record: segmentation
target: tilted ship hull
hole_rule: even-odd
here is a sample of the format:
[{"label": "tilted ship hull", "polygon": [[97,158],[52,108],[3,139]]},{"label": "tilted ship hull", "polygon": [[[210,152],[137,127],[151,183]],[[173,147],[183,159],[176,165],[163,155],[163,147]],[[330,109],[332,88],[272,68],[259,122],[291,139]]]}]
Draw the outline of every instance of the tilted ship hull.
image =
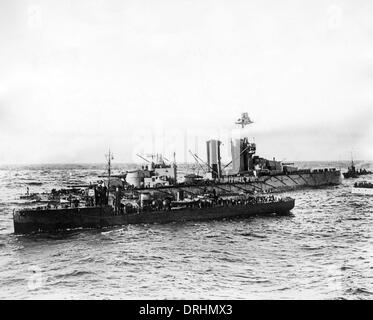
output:
[{"label": "tilted ship hull", "polygon": [[342,176],[340,170],[320,170],[318,171],[301,170],[292,173],[272,175],[256,177],[245,177],[246,181],[238,177],[228,179],[226,178],[219,181],[221,182],[208,182],[192,184],[181,184],[170,186],[163,186],[155,188],[136,188],[140,192],[145,191],[154,194],[160,193],[167,194],[174,196],[181,190],[188,194],[195,195],[211,192],[215,190],[216,194],[221,195],[232,193],[251,193],[256,192],[260,193],[267,192],[283,192],[306,188],[314,188],[328,186],[338,185],[342,183]]},{"label": "tilted ship hull", "polygon": [[24,234],[38,232],[49,232],[61,230],[76,229],[81,228],[86,229],[99,228],[132,224],[145,224],[211,220],[229,218],[244,218],[259,215],[266,215],[275,214],[284,215],[294,208],[295,201],[289,197],[280,201],[252,204],[220,205],[204,208],[174,208],[170,210],[164,210],[133,213],[116,213],[113,207],[109,206],[60,209],[30,210],[23,210],[15,212],[13,217],[15,234]]},{"label": "tilted ship hull", "polygon": [[259,177],[257,182],[253,184],[258,188],[261,188],[265,191],[286,191],[293,190],[301,188],[310,187],[319,187],[337,185],[342,183],[342,179],[341,172],[337,170],[320,169],[319,171],[308,172],[300,170],[297,172],[286,174],[269,176]]}]

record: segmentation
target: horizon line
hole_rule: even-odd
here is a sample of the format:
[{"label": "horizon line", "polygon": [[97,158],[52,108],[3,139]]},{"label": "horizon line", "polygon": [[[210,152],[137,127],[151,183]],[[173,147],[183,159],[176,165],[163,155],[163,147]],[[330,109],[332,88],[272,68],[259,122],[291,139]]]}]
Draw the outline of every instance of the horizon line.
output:
[{"label": "horizon line", "polygon": [[[5,166],[25,166],[48,165],[105,165],[108,163],[104,162],[65,162],[67,163],[59,162],[51,162],[45,163],[41,162],[39,163],[32,162],[28,163],[0,163],[0,167]],[[292,160],[280,161],[283,162],[288,163],[295,162],[293,163],[300,162],[351,162],[351,159],[346,159],[342,160]],[[112,163],[112,165],[141,165],[145,162],[115,162],[117,163]],[[354,162],[363,162],[361,161],[369,162],[373,162],[373,160],[361,159],[355,159]],[[177,162],[177,164],[195,164],[195,162]]]}]

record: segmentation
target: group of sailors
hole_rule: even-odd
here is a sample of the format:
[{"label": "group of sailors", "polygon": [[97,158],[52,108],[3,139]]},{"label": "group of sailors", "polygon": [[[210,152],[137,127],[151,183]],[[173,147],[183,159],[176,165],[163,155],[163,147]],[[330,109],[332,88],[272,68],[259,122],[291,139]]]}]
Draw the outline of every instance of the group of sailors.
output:
[{"label": "group of sailors", "polygon": [[183,203],[178,202],[174,204],[172,203],[171,199],[167,198],[163,200],[157,199],[150,201],[149,203],[140,205],[136,203],[130,203],[122,204],[119,209],[115,211],[122,214],[129,213],[138,213],[142,212],[163,211],[171,211],[172,206],[187,208],[207,208],[217,206],[217,205],[224,206],[250,205],[275,202],[281,201],[282,200],[272,195],[265,195],[252,197],[254,196],[238,198],[233,197],[229,198],[213,197],[213,196],[196,200],[186,201]]},{"label": "group of sailors", "polygon": [[279,201],[279,199],[272,195],[266,195],[264,196],[259,196],[244,198],[231,198],[225,199],[219,198],[218,202],[220,205],[227,206],[246,205],[250,205],[264,203],[268,203],[275,202]]},{"label": "group of sailors", "polygon": [[354,187],[359,188],[373,188],[373,183],[367,182],[368,181],[364,181],[362,182],[356,182],[354,185]]}]

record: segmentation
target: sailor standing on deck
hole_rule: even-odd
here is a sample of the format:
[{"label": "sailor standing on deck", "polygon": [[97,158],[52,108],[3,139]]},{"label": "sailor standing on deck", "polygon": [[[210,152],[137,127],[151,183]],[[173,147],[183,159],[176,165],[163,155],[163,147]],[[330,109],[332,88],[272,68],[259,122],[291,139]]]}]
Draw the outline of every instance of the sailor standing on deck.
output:
[{"label": "sailor standing on deck", "polygon": [[102,190],[101,186],[98,186],[96,192],[95,191],[96,199],[96,206],[100,206],[101,204],[101,198]]},{"label": "sailor standing on deck", "polygon": [[115,210],[116,214],[118,214],[120,210],[121,206],[121,199],[122,197],[120,189],[117,186],[115,196]]},{"label": "sailor standing on deck", "polygon": [[102,198],[102,204],[104,205],[108,205],[108,197],[107,190],[108,190],[106,186],[103,186],[102,191],[101,200]]}]

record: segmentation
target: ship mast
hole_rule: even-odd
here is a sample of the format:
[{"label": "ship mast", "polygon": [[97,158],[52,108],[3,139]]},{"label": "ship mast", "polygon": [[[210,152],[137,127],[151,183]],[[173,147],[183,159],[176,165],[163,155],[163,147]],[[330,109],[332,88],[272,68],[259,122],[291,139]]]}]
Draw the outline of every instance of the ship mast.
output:
[{"label": "ship mast", "polygon": [[354,167],[353,153],[351,150],[351,166]]},{"label": "ship mast", "polygon": [[108,185],[107,196],[109,197],[110,188],[111,176],[111,160],[115,159],[114,158],[113,155],[110,150],[110,148],[109,147],[109,152],[106,156],[106,158],[108,162],[107,161],[108,177]]}]

